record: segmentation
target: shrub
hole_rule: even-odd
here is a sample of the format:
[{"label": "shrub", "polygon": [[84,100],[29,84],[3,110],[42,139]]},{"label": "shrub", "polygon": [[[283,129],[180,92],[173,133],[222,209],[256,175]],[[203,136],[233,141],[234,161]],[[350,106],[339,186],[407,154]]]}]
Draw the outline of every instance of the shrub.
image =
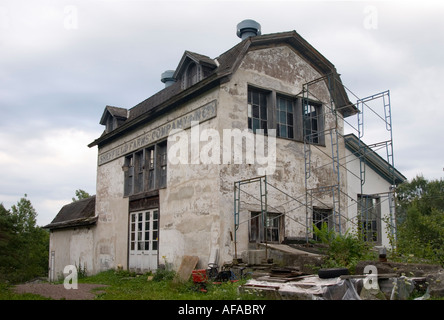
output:
[{"label": "shrub", "polygon": [[371,252],[369,244],[362,239],[358,235],[354,235],[348,232],[344,234],[340,234],[332,230],[329,230],[327,224],[323,223],[320,229],[314,226],[314,232],[318,240],[327,246],[323,253],[327,255],[322,267],[327,268],[345,267],[349,269],[350,273],[354,273],[357,263],[361,260],[365,260],[374,258],[375,254]]}]

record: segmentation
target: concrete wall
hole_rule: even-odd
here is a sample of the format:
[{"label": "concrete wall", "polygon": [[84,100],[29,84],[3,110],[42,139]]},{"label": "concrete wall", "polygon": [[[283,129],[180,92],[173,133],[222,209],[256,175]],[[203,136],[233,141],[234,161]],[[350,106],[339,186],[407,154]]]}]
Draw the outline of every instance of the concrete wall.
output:
[{"label": "concrete wall", "polygon": [[[301,97],[303,84],[322,76],[288,46],[277,47],[252,51],[247,54],[231,81],[221,86],[218,117],[220,130],[227,128],[237,128],[242,130],[247,128],[247,99],[248,85],[273,91],[283,94]],[[295,198],[305,203],[305,175],[304,144],[300,142],[281,138],[276,138],[276,171],[268,177],[268,182]],[[234,244],[229,239],[228,235],[233,232],[233,185],[235,181],[258,177],[257,166],[245,164],[222,164],[220,170],[220,215],[223,220],[221,228],[225,241],[221,243],[221,250],[222,258],[228,260],[234,256]],[[269,187],[268,192],[268,212],[281,212],[286,214],[284,229],[286,237],[297,238],[305,238],[306,230],[306,211],[304,206],[290,198],[281,192]],[[312,147],[312,175],[308,182],[310,188],[332,185],[337,183],[337,177],[333,171],[333,165],[331,157],[331,138],[326,134],[325,139],[325,146]],[[249,247],[248,232],[250,215],[250,211],[260,211],[260,202],[253,197],[259,198],[259,187],[258,183],[242,186],[241,200],[240,226],[237,234],[237,251],[239,258]],[[309,89],[315,95],[310,97],[325,102],[330,102],[329,92],[323,81],[316,86]],[[332,207],[331,192],[319,196],[321,201],[314,201],[313,205]],[[330,128],[334,126],[335,120],[324,106],[325,122],[325,128]],[[341,196],[341,213],[347,216],[347,206],[345,197]],[[341,170],[341,187],[346,188],[346,176],[344,170]],[[344,157],[344,143],[340,140],[339,151],[339,159]],[[342,119],[338,120],[339,132],[343,131]]]},{"label": "concrete wall", "polygon": [[[222,157],[224,151],[222,141],[220,147],[221,163],[207,164],[167,164],[167,188],[159,190],[160,229],[159,236],[159,263],[170,263],[177,269],[184,255],[199,255],[199,267],[207,267],[211,252],[217,249],[219,253],[219,264],[230,261],[234,258],[233,225],[233,186],[235,181],[258,176],[257,166],[248,164],[223,164]],[[247,129],[247,87],[251,85],[289,95],[296,96],[301,94],[303,84],[322,76],[289,47],[283,46],[249,52],[229,82],[185,103],[170,113],[152,121],[143,128],[127,134],[123,137],[99,149],[99,155],[139,135],[217,99],[217,117],[199,124],[200,130],[215,129],[222,139],[224,129]],[[123,196],[124,175],[122,169],[124,159],[121,157],[97,167],[96,213],[99,217],[94,237],[94,272],[116,267],[119,263],[126,268],[128,259],[128,198]],[[276,138],[277,158],[276,171],[268,177],[269,182],[294,197],[300,198],[305,196],[304,173],[304,154],[303,143],[287,139]],[[297,206],[296,202],[288,203],[289,199],[285,194],[269,189],[269,211],[272,212],[271,206],[287,214],[284,223],[285,236],[296,237],[305,237],[305,207],[289,212]],[[331,154],[330,137],[325,135],[325,145],[312,148],[313,172],[309,183],[312,188],[338,183],[331,166],[332,160],[325,154]],[[238,232],[238,252],[248,250],[248,220],[250,211],[260,211],[259,203],[252,197],[243,197],[241,218],[244,222]],[[330,99],[327,88],[323,82],[312,88],[313,97],[327,103]],[[330,128],[336,120],[324,109],[326,128]],[[322,205],[332,207],[331,195],[326,195],[322,197]],[[257,185],[246,186],[244,190],[254,195],[258,195]],[[340,159],[344,156],[344,145],[340,143]],[[342,172],[341,185],[346,186],[346,177]],[[201,141],[200,149],[208,145],[208,141]],[[346,203],[342,200],[342,212],[346,212]],[[342,123],[339,119],[339,129],[342,133]],[[186,129],[186,133],[190,136],[192,129]],[[189,160],[193,154],[189,148]]]},{"label": "concrete wall", "polygon": [[[200,154],[205,151],[204,147],[208,142],[200,141],[198,148],[198,154],[192,153],[191,144],[191,131],[196,132],[201,139],[205,130],[217,128],[217,117],[198,124],[200,128],[188,129],[184,130],[190,142],[187,149],[188,159],[187,163],[172,164],[169,160],[167,171],[167,188],[159,190],[160,210],[159,263],[172,263],[175,268],[179,268],[183,255],[192,255],[199,256],[199,262],[198,267],[206,268],[210,254],[212,248],[218,247],[220,222],[218,206],[219,182],[219,162],[207,164],[201,161]],[[214,89],[199,97],[188,102],[175,111],[178,115],[198,108],[214,100],[218,100],[218,90]],[[217,114],[224,106],[217,102]],[[169,152],[173,143],[168,143]]]},{"label": "concrete wall", "polygon": [[63,270],[68,265],[73,265],[79,267],[83,270],[86,269],[87,274],[90,275],[95,273],[94,264],[95,259],[94,246],[94,237],[95,227],[81,227],[83,228],[52,230],[50,233],[50,244],[49,265],[51,269],[52,252],[54,252],[54,265],[53,270],[49,269],[49,278],[52,280],[64,279]]},{"label": "concrete wall", "polygon": [[128,221],[128,198],[123,198],[124,175],[122,169],[124,159],[120,158],[97,167],[96,204],[95,212],[98,217],[94,247],[94,254],[96,258],[93,271],[98,272],[117,267],[120,263],[123,267],[127,265]]}]

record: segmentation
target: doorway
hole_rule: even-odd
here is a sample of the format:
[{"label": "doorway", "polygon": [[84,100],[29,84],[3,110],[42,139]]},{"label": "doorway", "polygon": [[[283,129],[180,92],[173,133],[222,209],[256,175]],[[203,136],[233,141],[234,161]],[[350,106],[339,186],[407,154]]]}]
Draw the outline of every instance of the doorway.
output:
[{"label": "doorway", "polygon": [[144,272],[157,269],[158,261],[158,240],[159,232],[158,227],[159,211],[156,207],[155,209],[146,210],[130,213],[129,234],[129,269],[138,272]]}]

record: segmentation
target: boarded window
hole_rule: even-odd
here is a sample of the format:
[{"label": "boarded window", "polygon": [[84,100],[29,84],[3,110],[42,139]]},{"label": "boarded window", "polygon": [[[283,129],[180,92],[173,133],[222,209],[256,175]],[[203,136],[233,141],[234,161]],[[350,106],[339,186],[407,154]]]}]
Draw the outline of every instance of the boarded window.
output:
[{"label": "boarded window", "polygon": [[127,196],[133,193],[134,162],[133,163],[134,158],[132,154],[125,157],[123,169],[124,171],[124,195]]},{"label": "boarded window", "polygon": [[187,87],[189,87],[193,85],[198,82],[198,69],[196,64],[195,63],[191,63],[188,68],[187,71]]},{"label": "boarded window", "polygon": [[125,162],[123,167],[124,175],[124,195],[127,196],[143,192],[166,187],[167,183],[167,142],[162,142],[158,144],[138,151],[125,157]]},{"label": "boarded window", "polygon": [[162,188],[166,187],[167,181],[167,146],[166,142],[157,145],[158,164],[157,169],[159,174],[158,187]]}]

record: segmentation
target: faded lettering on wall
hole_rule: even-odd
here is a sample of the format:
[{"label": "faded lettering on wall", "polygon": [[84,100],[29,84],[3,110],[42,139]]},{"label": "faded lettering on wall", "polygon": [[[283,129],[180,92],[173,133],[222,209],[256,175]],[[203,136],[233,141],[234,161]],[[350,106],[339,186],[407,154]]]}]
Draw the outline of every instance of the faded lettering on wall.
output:
[{"label": "faded lettering on wall", "polygon": [[203,122],[216,116],[217,112],[216,104],[216,100],[214,100],[201,107],[175,119],[141,135],[114,148],[99,155],[98,160],[98,164],[99,166],[116,159],[126,154],[148,145],[154,142],[167,137],[172,129],[186,129],[191,127],[191,122],[196,121]]}]

